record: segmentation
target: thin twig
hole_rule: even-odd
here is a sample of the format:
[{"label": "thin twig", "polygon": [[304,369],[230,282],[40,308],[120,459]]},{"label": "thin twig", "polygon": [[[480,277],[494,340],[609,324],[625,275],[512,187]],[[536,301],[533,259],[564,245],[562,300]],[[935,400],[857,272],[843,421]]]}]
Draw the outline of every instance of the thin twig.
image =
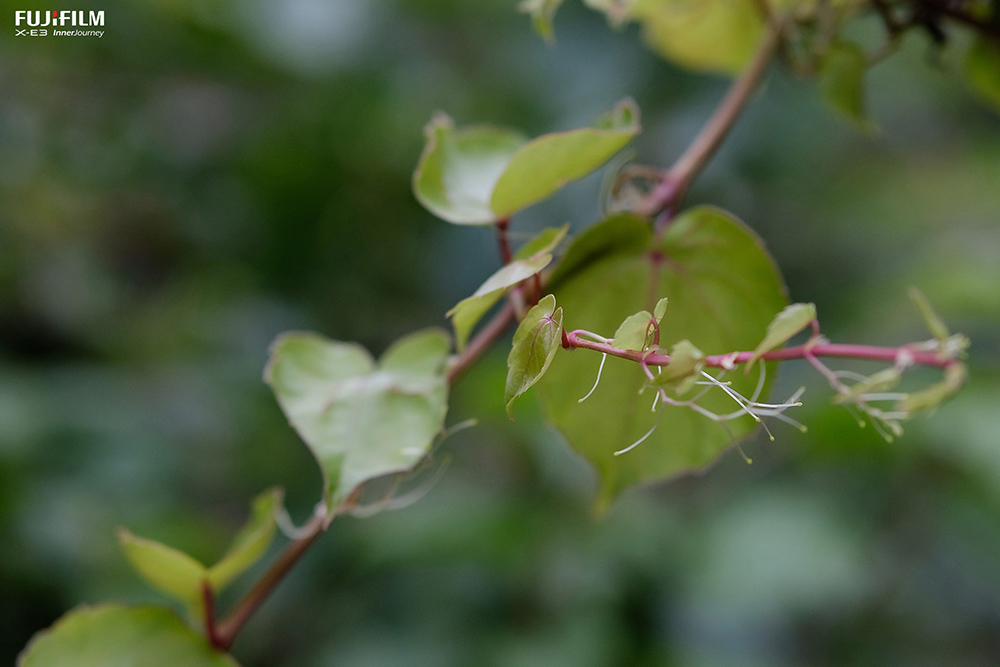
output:
[{"label": "thin twig", "polygon": [[242,599],[233,610],[216,628],[216,639],[213,645],[223,650],[228,650],[243,626],[269,596],[288,572],[293,567],[312,544],[325,530],[328,523],[325,513],[314,515],[304,528],[304,535],[290,543],[283,552],[256,584]]},{"label": "thin twig", "polygon": [[652,192],[636,206],[635,213],[650,217],[672,205],[676,208],[684,196],[689,186],[700,173],[718,148],[742,113],[762,78],[780,42],[781,25],[769,24],[765,37],[750,63],[734,82],[709,121]]}]

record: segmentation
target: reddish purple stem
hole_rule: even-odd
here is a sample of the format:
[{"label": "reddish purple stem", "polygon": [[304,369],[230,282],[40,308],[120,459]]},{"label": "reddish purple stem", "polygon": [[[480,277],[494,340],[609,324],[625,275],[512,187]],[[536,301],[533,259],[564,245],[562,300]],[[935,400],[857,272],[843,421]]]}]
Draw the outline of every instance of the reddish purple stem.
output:
[{"label": "reddish purple stem", "polygon": [[[955,363],[954,359],[943,357],[934,352],[914,350],[906,345],[898,347],[883,347],[862,345],[825,343],[812,345],[802,345],[770,351],[760,357],[766,361],[777,361],[806,358],[807,353],[817,357],[830,357],[847,358],[895,363],[902,353],[907,354],[914,363],[937,368],[945,368]],[[594,341],[583,337],[594,335],[582,330],[576,330],[566,334],[563,346],[569,348],[585,348],[636,362],[642,362],[649,366],[666,366],[670,360],[669,355],[614,348],[611,344]],[[754,357],[754,351],[744,351],[735,353],[712,355],[705,357],[705,366],[709,367],[724,368],[748,362]]]}]

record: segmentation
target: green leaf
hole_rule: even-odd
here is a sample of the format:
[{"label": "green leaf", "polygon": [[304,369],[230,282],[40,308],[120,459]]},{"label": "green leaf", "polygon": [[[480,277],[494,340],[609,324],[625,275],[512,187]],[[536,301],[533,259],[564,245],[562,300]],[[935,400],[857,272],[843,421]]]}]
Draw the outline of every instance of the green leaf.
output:
[{"label": "green leaf", "polygon": [[154,588],[185,603],[194,616],[200,618],[204,616],[202,584],[208,583],[217,595],[236,577],[254,564],[266,551],[276,532],[275,514],[282,501],[281,489],[271,489],[258,496],[253,502],[251,516],[248,522],[235,538],[225,556],[212,568],[206,568],[202,563],[180,550],[150,539],[139,537],[124,528],[119,528],[118,536],[121,547],[127,559],[136,571]]},{"label": "green leaf", "polygon": [[50,628],[35,635],[18,658],[18,667],[239,667],[230,656],[215,651],[202,636],[190,629],[170,610],[156,607],[130,607],[106,604],[92,607],[82,606],[67,613]]},{"label": "green leaf", "polygon": [[553,252],[556,248],[565,238],[569,230],[569,222],[558,228],[547,228],[525,243],[514,255],[515,260],[527,259],[540,254]]},{"label": "green leaf", "polygon": [[518,7],[519,11],[529,14],[532,18],[534,28],[546,42],[550,43],[554,42],[553,19],[556,12],[563,0],[522,0]]},{"label": "green leaf", "polygon": [[118,528],[118,539],[125,556],[135,570],[154,588],[184,603],[197,618],[204,617],[202,584],[207,581],[208,572],[204,565],[184,552],[156,541],[136,536],[124,528]]},{"label": "green leaf", "polygon": [[562,322],[562,308],[556,308],[555,296],[549,295],[539,301],[526,315],[515,332],[511,351],[508,357],[508,372],[505,390],[505,398],[508,415],[512,417],[512,402],[537,382],[545,374],[561,344]]},{"label": "green leaf", "polygon": [[[728,213],[709,207],[696,207],[676,217],[658,244],[648,221],[626,214],[614,216],[578,236],[550,284],[565,314],[567,327],[608,335],[629,315],[647,306],[649,292],[669,297],[670,313],[660,324],[660,341],[686,339],[709,355],[753,348],[772,316],[787,304],[781,277],[759,238]],[[557,355],[538,386],[548,416],[576,450],[596,467],[601,484],[597,508],[604,510],[621,491],[632,485],[702,468],[733,443],[723,427],[688,409],[667,406],[657,429],[642,445],[620,457],[612,453],[639,439],[653,426],[658,416],[650,411],[653,396],[638,393],[648,380],[637,364],[609,357],[598,388],[584,405],[577,401],[594,382],[600,355],[580,351]],[[711,391],[698,403],[717,413],[732,412],[732,401],[720,391]],[[748,434],[756,424],[749,416],[727,423],[735,438]],[[756,385],[756,377],[729,376],[735,390],[750,396]],[[655,275],[651,258],[655,249],[668,259]]]},{"label": "green leaf", "polygon": [[670,362],[650,384],[651,386],[674,389],[679,397],[692,389],[704,364],[704,353],[686,339],[678,342],[673,345],[670,352]]},{"label": "green leaf", "polygon": [[451,119],[443,114],[437,114],[425,129],[427,142],[413,177],[413,193],[425,207],[440,218],[456,224],[489,224],[499,219],[490,207],[490,201],[496,184],[513,156],[526,140],[523,134],[514,130],[483,125],[456,129]]},{"label": "green leaf", "polygon": [[864,76],[868,67],[867,57],[861,48],[851,43],[841,42],[832,46],[824,57],[819,77],[819,84],[822,94],[831,108],[865,132],[873,132],[875,127],[866,114]]},{"label": "green leaf", "polygon": [[413,177],[413,189],[416,197],[427,209],[445,220],[458,224],[488,224],[507,218],[514,213],[547,197],[570,181],[580,178],[601,166],[639,132],[639,110],[631,100],[624,100],[592,127],[545,135],[529,141],[517,131],[489,126],[479,126],[457,129],[449,117],[439,113],[425,128],[427,142]]},{"label": "green leaf", "polygon": [[404,337],[387,350],[378,366],[364,348],[356,344],[333,341],[313,333],[293,333],[280,336],[272,346],[270,359],[265,375],[284,412],[319,462],[324,478],[325,495],[331,513],[360,485],[375,477],[409,470],[426,455],[443,425],[447,407],[448,390],[445,373],[450,344],[447,334],[439,329],[429,329]]},{"label": "green leaf", "polygon": [[528,252],[533,253],[523,259],[516,260],[498,270],[477,289],[475,293],[456,304],[445,316],[452,318],[455,330],[457,346],[460,351],[464,350],[473,329],[478,322],[503,295],[504,291],[541,271],[552,261],[551,251],[565,238],[569,225],[556,229],[547,229],[526,244],[518,256]]},{"label": "green leaf", "polygon": [[916,287],[911,287],[908,291],[910,297],[918,309],[923,320],[929,331],[933,337],[940,341],[946,340],[950,334],[948,328],[944,322],[935,311],[926,296]]},{"label": "green leaf", "polygon": [[622,322],[616,330],[612,346],[616,348],[627,350],[644,351],[651,343],[655,331],[653,317],[648,311],[643,310],[628,317]]},{"label": "green leaf", "polygon": [[221,560],[208,570],[208,580],[216,593],[222,590],[237,577],[248,569],[264,555],[274,538],[277,528],[276,514],[283,502],[283,492],[275,487],[263,493],[253,500],[250,518],[234,539],[232,544]]},{"label": "green leaf", "polygon": [[1000,112],[1000,44],[983,37],[977,37],[973,42],[966,56],[964,67],[964,73],[969,84],[972,88],[982,99],[990,104],[996,111]]},{"label": "green leaf", "polygon": [[751,359],[746,365],[747,373],[762,355],[780,346],[810,325],[816,318],[816,308],[814,303],[796,303],[787,306],[777,314],[768,326],[764,338],[757,346]]},{"label": "green leaf", "polygon": [[689,69],[733,75],[738,74],[751,59],[764,33],[764,24],[759,11],[753,0],[637,0],[632,8],[633,17],[642,23],[645,41],[656,51],[670,60]]},{"label": "green leaf", "polygon": [[491,208],[499,218],[505,218],[518,211],[547,197],[571,181],[581,178],[598,168],[626,145],[640,130],[638,108],[632,100],[623,100],[608,114],[600,119],[593,127],[544,135],[527,143],[516,152],[497,183],[491,199]]},{"label": "green leaf", "polygon": [[661,298],[657,303],[654,309],[654,317],[658,325],[662,320],[665,314],[668,303],[668,298]]}]

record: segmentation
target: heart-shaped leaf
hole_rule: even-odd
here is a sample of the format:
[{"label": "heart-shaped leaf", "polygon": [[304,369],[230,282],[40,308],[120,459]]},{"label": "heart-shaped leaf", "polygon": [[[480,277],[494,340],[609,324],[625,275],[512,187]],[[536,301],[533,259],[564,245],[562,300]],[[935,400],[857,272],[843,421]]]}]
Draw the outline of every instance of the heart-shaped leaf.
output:
[{"label": "heart-shaped leaf", "polygon": [[364,348],[356,344],[333,341],[314,333],[294,333],[282,335],[273,344],[265,378],[272,388],[284,412],[319,462],[324,478],[324,492],[331,514],[357,488],[367,480],[391,473],[408,471],[426,455],[443,425],[447,408],[448,389],[444,370],[451,344],[446,333],[437,329],[429,329],[404,337],[387,350],[378,365]]},{"label": "heart-shaped leaf", "polygon": [[512,417],[512,405],[514,400],[525,392],[541,378],[549,367],[561,344],[562,324],[562,309],[556,307],[555,296],[549,295],[544,298],[526,314],[515,333],[511,351],[508,357],[508,372],[505,390],[505,398],[508,415]]},{"label": "heart-shaped leaf", "polygon": [[529,141],[518,131],[488,126],[456,128],[449,117],[439,113],[425,128],[427,142],[413,177],[413,193],[426,208],[443,219],[458,224],[489,224],[508,217],[518,211],[547,197],[570,181],[580,178],[601,166],[639,132],[639,111],[632,100],[624,100],[592,127],[545,135]]},{"label": "heart-shaped leaf", "polygon": [[519,252],[516,260],[498,270],[479,287],[473,295],[462,300],[445,315],[452,318],[458,350],[463,350],[476,324],[502,296],[505,290],[536,274],[546,267],[552,260],[551,252],[565,237],[569,227],[568,224],[560,228],[547,229],[526,244]]},{"label": "heart-shaped leaf", "polygon": [[128,607],[110,604],[91,607],[79,607],[67,613],[50,628],[35,635],[18,658],[18,667],[239,667],[234,659],[213,649],[202,636],[191,630],[171,610],[155,607]]},{"label": "heart-shaped leaf", "polygon": [[[552,277],[551,285],[569,329],[581,328],[606,336],[627,316],[645,307],[650,291],[669,298],[669,315],[660,324],[660,344],[685,339],[708,355],[750,349],[773,315],[787,303],[781,277],[759,238],[727,212],[700,206],[676,217],[658,243],[648,221],[631,215],[617,215],[584,232],[567,251],[566,259]],[[657,429],[642,445],[619,457],[612,454],[643,436],[656,423],[657,415],[650,412],[653,396],[638,393],[648,379],[636,363],[609,357],[599,385],[584,405],[578,403],[596,377],[601,356],[582,351],[557,355],[538,386],[548,415],[573,447],[596,467],[601,481],[598,508],[605,509],[622,490],[634,484],[701,468],[734,442],[723,427],[688,409],[667,406]],[[698,403],[718,414],[732,412],[736,404],[721,391],[711,391]],[[756,386],[756,377],[730,376],[734,390],[750,396]],[[756,422],[747,417],[727,423],[736,438],[748,433]]]}]

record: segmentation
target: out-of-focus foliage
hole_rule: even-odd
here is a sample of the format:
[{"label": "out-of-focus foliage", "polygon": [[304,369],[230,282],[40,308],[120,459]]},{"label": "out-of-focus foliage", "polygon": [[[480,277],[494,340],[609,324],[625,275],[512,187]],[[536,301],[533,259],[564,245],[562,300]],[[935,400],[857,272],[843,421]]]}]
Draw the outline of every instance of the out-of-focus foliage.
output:
[{"label": "out-of-focus foliage", "polygon": [[[5,38],[0,49],[0,412],[0,663],[9,664],[31,635],[80,602],[170,603],[145,587],[117,549],[115,526],[176,546],[206,563],[223,551],[246,517],[246,502],[266,487],[284,485],[294,519],[310,514],[322,482],[313,462],[260,378],[270,342],[279,331],[307,328],[381,352],[407,332],[444,323],[443,313],[497,270],[495,240],[484,230],[451,227],[432,218],[411,198],[410,174],[423,144],[422,125],[444,107],[461,123],[490,121],[536,134],[584,124],[628,94],[643,108],[644,133],[635,146],[643,163],[670,164],[725,90],[721,82],[680,72],[643,48],[633,28],[609,32],[602,17],[572,2],[561,7],[551,49],[534,36],[512,2],[257,0],[248,2],[106,3],[107,31],[101,40]],[[439,483],[414,507],[362,521],[341,518],[239,638],[233,654],[245,665],[603,665],[990,664],[996,654],[1000,603],[1000,418],[994,406],[1000,386],[1000,201],[1000,119],[971,96],[961,80],[965,45],[948,44],[935,68],[926,36],[908,33],[900,54],[868,71],[868,111],[883,135],[869,140],[825,114],[813,86],[777,72],[689,197],[730,209],[759,232],[785,274],[793,300],[816,302],[827,335],[836,340],[892,344],[927,336],[905,293],[919,285],[951,328],[970,335],[970,380],[964,392],[890,446],[854,423],[805,364],[784,365],[774,393],[807,384],[800,418],[811,430],[776,429],[777,442],[745,444],[752,468],[733,453],[702,475],[625,495],[598,524],[587,516],[596,481],[558,436],[543,426],[529,390],[512,425],[503,412],[506,350],[498,349],[454,386],[449,424],[476,416],[481,423],[441,445],[453,462]],[[514,218],[512,234],[520,242],[545,227],[598,220],[599,177],[591,177]],[[876,39],[863,21],[856,39],[871,49]],[[238,581],[219,603],[225,609],[242,590]]]}]

